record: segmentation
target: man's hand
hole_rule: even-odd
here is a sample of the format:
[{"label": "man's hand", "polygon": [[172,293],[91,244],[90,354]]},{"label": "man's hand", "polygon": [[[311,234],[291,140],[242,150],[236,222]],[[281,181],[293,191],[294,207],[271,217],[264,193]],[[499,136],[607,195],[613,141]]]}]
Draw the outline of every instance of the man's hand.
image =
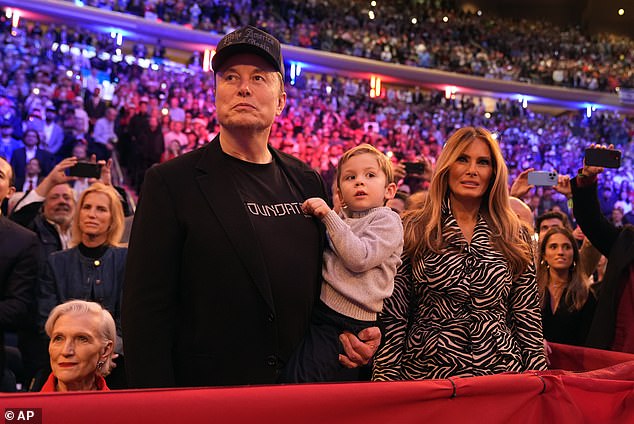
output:
[{"label": "man's hand", "polygon": [[[603,172],[604,168],[603,167],[589,166],[585,164],[585,158],[582,171],[583,176],[591,178],[597,175],[602,172]],[[590,148],[602,149],[606,149],[605,145],[591,143]],[[611,144],[606,148],[612,150],[614,149],[613,144]]]},{"label": "man's hand", "polygon": [[71,177],[66,175],[65,171],[78,163],[76,156],[64,159],[58,163],[36,188],[35,191],[39,196],[45,197],[54,186],[76,180],[76,177]]},{"label": "man's hand", "polygon": [[570,177],[566,175],[558,175],[558,181],[557,185],[553,186],[553,189],[558,192],[564,195],[569,199],[572,195],[572,191],[570,181]]},{"label": "man's hand", "polygon": [[407,174],[403,163],[398,163],[390,162],[392,166],[393,175],[394,179],[394,182],[398,184],[399,181],[405,178]]},{"label": "man's hand", "polygon": [[112,175],[111,170],[112,164],[113,162],[111,158],[106,161],[101,160],[97,163],[101,165],[101,172],[99,180],[101,182],[105,185],[112,185]]},{"label": "man's hand", "polygon": [[363,330],[356,335],[345,331],[339,338],[344,348],[345,355],[339,355],[339,362],[344,366],[348,368],[355,368],[367,364],[376,352],[379,346],[381,339],[381,334],[378,327],[370,327]]},{"label": "man's hand", "polygon": [[422,155],[420,160],[424,165],[424,170],[422,176],[425,181],[431,182],[431,181],[433,174],[433,168],[431,160],[427,157]]},{"label": "man's hand", "polygon": [[90,163],[97,164],[101,166],[100,176],[98,179],[94,178],[91,178],[88,180],[91,185],[96,182],[100,182],[106,185],[112,185],[111,169],[112,165],[112,159],[108,159],[108,161],[101,160],[97,161],[96,159],[96,155],[92,154],[90,158]]},{"label": "man's hand", "polygon": [[516,197],[521,199],[528,193],[530,189],[534,188],[534,186],[528,184],[528,173],[534,171],[534,168],[528,168],[520,173],[517,177],[513,182],[510,191],[510,196]]},{"label": "man's hand", "polygon": [[66,158],[59,162],[53,169],[46,178],[50,179],[51,182],[55,185],[69,182],[76,179],[75,177],[71,177],[66,175],[65,171],[70,168],[74,166],[78,163],[78,159],[75,157],[69,157],[71,158]]},{"label": "man's hand", "polygon": [[585,240],[585,236],[580,227],[578,224],[572,232],[574,238],[578,241],[583,241]]},{"label": "man's hand", "polygon": [[323,219],[323,217],[331,211],[330,207],[327,204],[323,199],[319,198],[308,198],[302,205],[302,211],[306,214],[315,216],[319,219]]}]

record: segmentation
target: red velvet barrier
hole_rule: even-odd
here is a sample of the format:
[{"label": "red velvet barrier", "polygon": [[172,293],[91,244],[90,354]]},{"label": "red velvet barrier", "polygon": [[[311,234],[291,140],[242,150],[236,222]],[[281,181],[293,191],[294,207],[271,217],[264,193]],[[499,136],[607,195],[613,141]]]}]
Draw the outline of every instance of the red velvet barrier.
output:
[{"label": "red velvet barrier", "polygon": [[[265,386],[234,388],[167,389],[114,391],[106,393],[87,392],[68,394],[0,394],[0,413],[7,408],[42,408],[43,423],[90,423],[191,423],[195,422],[226,423],[326,424],[377,423],[551,423],[564,424],[591,423],[634,423],[634,362],[627,362],[584,373],[557,370],[540,373],[514,374],[445,380],[381,383],[322,384],[286,386]],[[557,347],[558,352],[565,350]]]},{"label": "red velvet barrier", "polygon": [[550,367],[548,368],[573,371],[587,371],[599,369],[626,362],[634,361],[634,354],[589,348],[553,343],[548,343],[552,350],[549,355]]}]

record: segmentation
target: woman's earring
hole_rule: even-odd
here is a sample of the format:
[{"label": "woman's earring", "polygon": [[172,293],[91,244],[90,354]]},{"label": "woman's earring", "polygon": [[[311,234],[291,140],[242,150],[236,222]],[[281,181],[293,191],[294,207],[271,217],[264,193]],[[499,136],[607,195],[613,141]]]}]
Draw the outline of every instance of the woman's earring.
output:
[{"label": "woman's earring", "polygon": [[105,363],[104,361],[99,361],[97,364],[97,370],[101,370]]}]

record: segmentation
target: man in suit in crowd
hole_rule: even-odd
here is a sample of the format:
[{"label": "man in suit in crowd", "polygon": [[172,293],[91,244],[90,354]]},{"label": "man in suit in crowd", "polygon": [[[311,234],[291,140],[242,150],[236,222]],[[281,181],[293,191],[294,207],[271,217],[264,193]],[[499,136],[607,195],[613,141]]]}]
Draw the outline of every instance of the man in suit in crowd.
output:
[{"label": "man in suit in crowd", "polygon": [[26,172],[24,176],[20,178],[15,177],[15,184],[16,190],[23,192],[27,192],[36,188],[40,181],[41,169],[39,164],[39,160],[35,157],[28,161],[26,168]]},{"label": "man in suit in crowd", "polygon": [[[219,43],[212,64],[216,80],[216,106],[220,131],[218,136],[206,146],[152,168],[147,172],[132,230],[122,304],[122,323],[126,348],[126,369],[131,387],[155,387],[266,384],[275,383],[285,363],[300,343],[309,324],[313,307],[319,296],[321,260],[326,233],[318,220],[303,215],[300,206],[309,197],[327,198],[323,183],[317,173],[305,164],[268,146],[268,139],[274,119],[283,111],[286,99],[283,82],[284,66],[279,42],[267,33],[252,27],[245,27],[226,35]],[[340,336],[346,354],[339,357],[343,365],[351,367],[368,362],[381,338],[377,327],[364,330],[357,336],[347,333]]]},{"label": "man in suit in crowd", "polygon": [[76,158],[68,158],[60,162],[38,185],[35,189],[25,194],[16,204],[11,215],[12,220],[35,232],[40,240],[41,254],[41,261],[46,261],[50,253],[68,248],[71,236],[71,224],[75,209],[75,199],[73,191],[69,183],[73,178],[66,176],[64,171],[78,162]]},{"label": "man in suit in crowd", "polygon": [[54,105],[50,102],[46,104],[45,113],[45,119],[43,127],[44,139],[41,147],[55,156],[62,145],[64,140],[64,130],[57,122],[57,111]]},{"label": "man in suit in crowd", "polygon": [[[18,329],[26,319],[30,308],[35,299],[34,290],[37,279],[38,260],[37,255],[37,239],[34,233],[0,215],[0,391],[16,391],[15,375],[6,369],[4,339],[4,331]],[[0,200],[7,198],[16,190],[13,184],[13,174],[10,164],[0,157]]]},{"label": "man in suit in crowd", "polygon": [[33,158],[37,158],[41,171],[41,176],[44,176],[50,172],[55,165],[55,158],[51,153],[39,147],[41,141],[39,132],[29,128],[24,134],[23,143],[25,146],[14,151],[10,162],[16,179],[25,180],[27,164]]},{"label": "man in suit in crowd", "polygon": [[101,90],[99,87],[95,87],[94,91],[91,93],[87,93],[86,99],[83,108],[85,110],[89,120],[89,131],[93,128],[97,120],[105,116],[107,108],[106,102],[101,98]]}]

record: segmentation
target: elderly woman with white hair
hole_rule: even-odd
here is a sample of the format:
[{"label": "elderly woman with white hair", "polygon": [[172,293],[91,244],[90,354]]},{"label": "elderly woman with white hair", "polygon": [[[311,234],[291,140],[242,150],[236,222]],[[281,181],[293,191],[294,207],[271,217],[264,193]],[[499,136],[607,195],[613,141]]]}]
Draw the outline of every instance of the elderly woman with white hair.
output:
[{"label": "elderly woman with white hair", "polygon": [[41,390],[43,392],[92,391],[109,391],[103,376],[108,375],[113,366],[112,359],[116,343],[116,333],[115,324],[111,314],[98,303],[79,300],[71,300],[55,307],[51,312],[45,325],[46,334],[50,337],[49,348],[50,363],[52,372]]}]

